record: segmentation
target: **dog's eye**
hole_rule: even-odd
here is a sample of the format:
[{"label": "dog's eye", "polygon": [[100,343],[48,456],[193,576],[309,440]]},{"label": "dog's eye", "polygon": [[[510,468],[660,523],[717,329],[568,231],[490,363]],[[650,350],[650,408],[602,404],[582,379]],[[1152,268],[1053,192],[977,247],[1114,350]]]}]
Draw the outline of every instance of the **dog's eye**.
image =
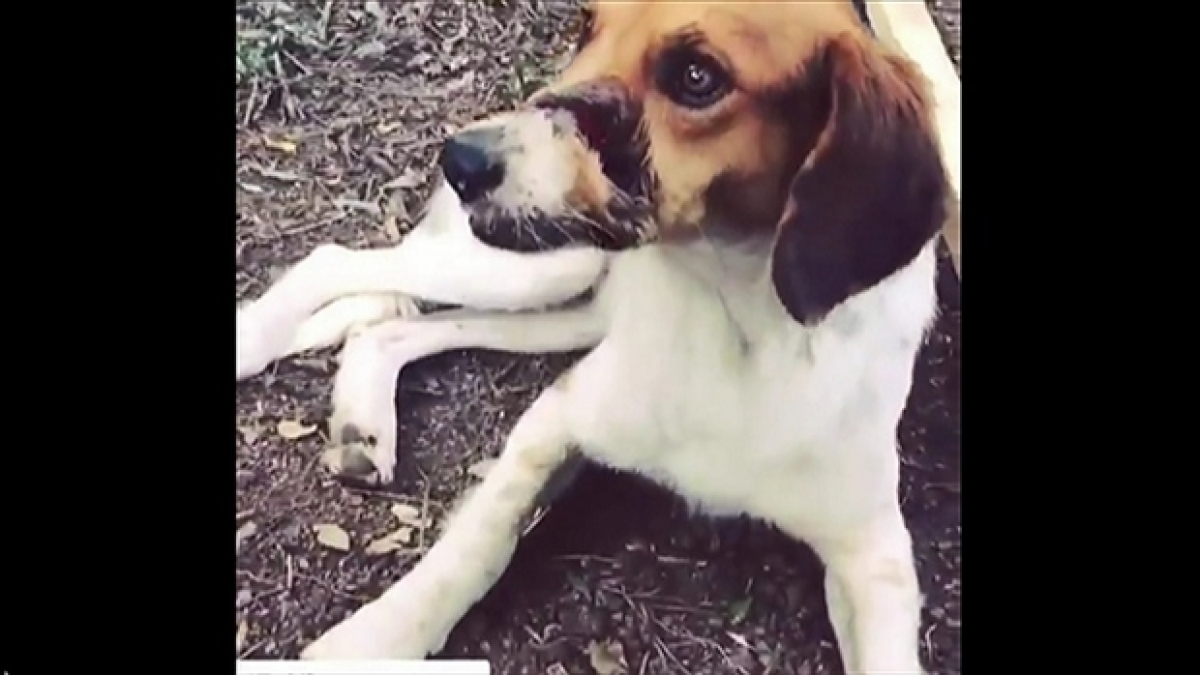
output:
[{"label": "dog's eye", "polygon": [[657,74],[657,83],[660,90],[673,101],[682,106],[694,109],[701,109],[711,106],[728,94],[731,88],[731,78],[718,62],[711,57],[695,51],[686,51],[668,55],[661,61]]}]

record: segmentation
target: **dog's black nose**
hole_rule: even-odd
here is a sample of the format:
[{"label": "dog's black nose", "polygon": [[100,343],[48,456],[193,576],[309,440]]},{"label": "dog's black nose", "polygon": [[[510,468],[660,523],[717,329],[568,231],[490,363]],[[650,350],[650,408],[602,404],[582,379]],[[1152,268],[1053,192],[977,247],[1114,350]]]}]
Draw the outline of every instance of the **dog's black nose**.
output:
[{"label": "dog's black nose", "polygon": [[445,142],[440,159],[443,175],[464,204],[470,204],[501,184],[504,177],[504,166],[500,151],[501,132],[497,129],[475,129],[461,132],[451,137]]}]

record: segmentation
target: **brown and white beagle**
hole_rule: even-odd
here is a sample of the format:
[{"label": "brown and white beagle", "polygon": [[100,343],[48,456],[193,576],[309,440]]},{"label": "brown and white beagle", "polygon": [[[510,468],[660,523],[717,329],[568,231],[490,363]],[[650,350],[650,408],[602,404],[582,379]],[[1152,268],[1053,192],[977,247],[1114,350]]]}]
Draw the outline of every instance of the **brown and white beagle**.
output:
[{"label": "brown and white beagle", "polygon": [[[921,597],[908,532],[897,502],[896,428],[910,388],[914,361],[935,311],[935,245],[951,196],[925,78],[915,64],[865,32],[849,2],[595,2],[585,11],[579,46],[557,80],[521,109],[477,122],[446,141],[441,160],[445,179],[421,225],[396,249],[354,252],[331,245],[317,250],[257,301],[238,311],[238,379],[248,377],[287,352],[341,339],[345,317],[372,324],[351,332],[335,382],[333,433],[344,449],[330,461],[334,469],[390,481],[395,463],[394,381],[404,365],[439,351],[474,347],[525,353],[592,349],[524,413],[491,471],[451,519],[423,560],[385,593],[308,647],[306,659],[422,658],[440,649],[452,627],[503,573],[539,494],[556,471],[576,454],[657,480],[711,515],[751,514],[810,544],[825,564],[828,610],[847,672],[917,673]],[[402,294],[469,307],[416,317]],[[550,309],[590,288],[591,301]]]}]

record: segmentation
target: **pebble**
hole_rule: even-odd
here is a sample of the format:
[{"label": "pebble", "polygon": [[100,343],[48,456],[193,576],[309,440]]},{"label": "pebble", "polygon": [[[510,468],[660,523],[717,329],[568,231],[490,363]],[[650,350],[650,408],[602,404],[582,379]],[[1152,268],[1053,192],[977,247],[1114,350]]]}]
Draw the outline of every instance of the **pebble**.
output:
[{"label": "pebble", "polygon": [[236,601],[236,608],[241,609],[253,602],[254,598],[253,592],[247,589],[242,589],[237,592]]}]

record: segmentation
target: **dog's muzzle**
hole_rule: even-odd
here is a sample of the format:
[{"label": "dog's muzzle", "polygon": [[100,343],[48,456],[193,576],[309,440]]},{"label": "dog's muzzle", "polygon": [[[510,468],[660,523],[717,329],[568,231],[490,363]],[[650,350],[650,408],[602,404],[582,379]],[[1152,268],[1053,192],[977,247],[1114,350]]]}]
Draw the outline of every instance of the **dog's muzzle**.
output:
[{"label": "dog's muzzle", "polygon": [[[620,83],[604,80],[538,95],[522,108],[468,127],[447,139],[439,156],[443,176],[467,212],[475,238],[492,247],[522,253],[548,251],[578,245],[617,252],[647,243],[657,235],[652,202],[653,178],[647,167],[648,146],[641,131],[641,109]],[[594,181],[607,180],[608,188],[598,200]]]}]

